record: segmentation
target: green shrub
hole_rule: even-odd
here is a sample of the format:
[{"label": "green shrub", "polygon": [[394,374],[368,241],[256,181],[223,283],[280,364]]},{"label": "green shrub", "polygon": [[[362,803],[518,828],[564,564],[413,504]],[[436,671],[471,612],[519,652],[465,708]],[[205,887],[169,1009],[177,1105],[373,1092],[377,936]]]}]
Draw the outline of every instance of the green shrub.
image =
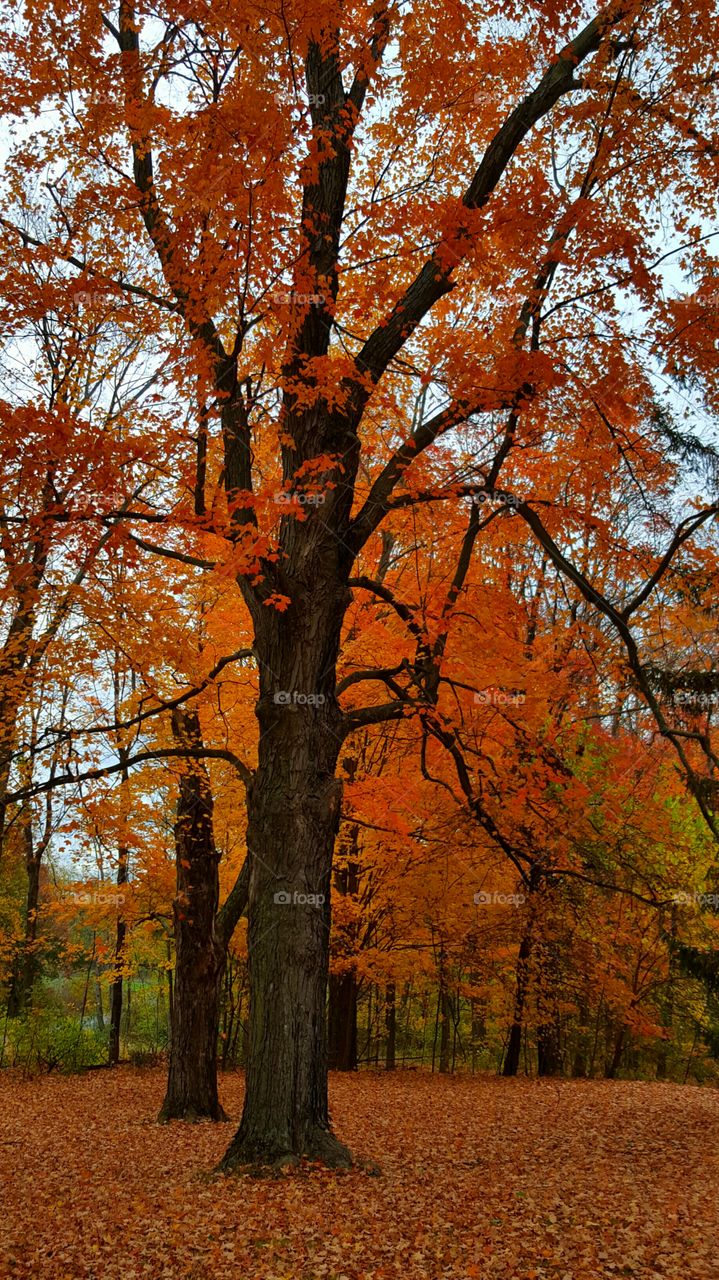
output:
[{"label": "green shrub", "polygon": [[21,1068],[30,1072],[49,1072],[56,1070],[62,1073],[72,1073],[107,1061],[107,1035],[86,1024],[81,1029],[78,1017],[64,1016],[47,1009],[32,1009],[24,1019],[5,1019],[0,1037],[0,1066]]}]

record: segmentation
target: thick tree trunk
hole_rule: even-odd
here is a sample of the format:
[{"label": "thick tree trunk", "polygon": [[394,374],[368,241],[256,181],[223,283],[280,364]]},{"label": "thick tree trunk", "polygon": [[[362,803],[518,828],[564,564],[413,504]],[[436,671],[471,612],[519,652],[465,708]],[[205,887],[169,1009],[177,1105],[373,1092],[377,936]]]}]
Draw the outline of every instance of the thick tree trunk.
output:
[{"label": "thick tree trunk", "polygon": [[357,999],[358,995],[356,974],[353,969],[340,974],[331,974],[329,981],[328,1037],[328,1065],[331,1070],[346,1071],[355,1071],[358,1065],[357,1050]]},{"label": "thick tree trunk", "polygon": [[[226,953],[215,932],[219,893],[219,855],[214,844],[212,796],[207,772],[200,759],[194,759],[180,778],[175,832],[177,891],[173,906],[175,949],[175,980],[167,1092],[158,1118],[162,1121],[174,1119],[218,1121],[228,1119],[219,1102],[217,1082],[217,1050],[219,1023],[219,994]],[[198,712],[176,708],[171,719],[175,740],[190,750],[202,744]]]},{"label": "thick tree trunk", "polygon": [[297,591],[291,621],[268,607],[258,631],[257,649],[260,662],[260,698],[257,708],[260,731],[258,766],[248,792],[248,856],[250,864],[249,935],[250,1008],[245,1102],[241,1125],[220,1166],[225,1171],[247,1164],[280,1164],[308,1155],[335,1166],[351,1164],[349,1153],[330,1131],[327,1089],[326,1003],[329,961],[330,891],[333,851],[340,818],[341,784],[334,776],[342,737],[342,719],[335,695],[335,666],[347,591],[338,594],[336,582],[323,580],[318,568],[302,598]]}]

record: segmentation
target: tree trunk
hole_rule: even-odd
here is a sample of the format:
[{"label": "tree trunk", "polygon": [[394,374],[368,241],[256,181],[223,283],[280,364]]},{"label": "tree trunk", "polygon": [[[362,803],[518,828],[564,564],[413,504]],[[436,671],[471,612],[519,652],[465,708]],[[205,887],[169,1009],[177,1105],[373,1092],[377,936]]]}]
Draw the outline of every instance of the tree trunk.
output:
[{"label": "tree trunk", "polygon": [[555,1076],[561,1073],[561,1058],[559,1021],[557,1015],[539,1026],[537,1032],[538,1076],[543,1077]]},{"label": "tree trunk", "polygon": [[358,1065],[357,1034],[357,1004],[358,992],[356,974],[353,968],[341,974],[331,974],[329,982],[328,1035],[328,1064],[330,1070],[355,1071]]},{"label": "tree trunk", "polygon": [[28,881],[25,915],[25,935],[14,964],[9,987],[7,1003],[7,1018],[16,1018],[26,1012],[32,998],[33,989],[39,970],[37,951],[37,915],[39,904],[41,861],[42,851],[36,854],[34,846],[31,816],[29,810],[24,810],[21,829],[24,848],[24,858]]},{"label": "tree trunk", "polygon": [[[256,709],[260,730],[258,765],[248,790],[248,856],[250,864],[249,939],[250,1006],[245,1101],[241,1125],[220,1166],[227,1171],[242,1165],[295,1163],[303,1154],[345,1168],[352,1162],[348,1152],[330,1131],[327,1086],[326,1002],[329,960],[331,869],[341,807],[341,783],[334,777],[344,727],[335,692],[335,670],[342,619],[350,594],[337,591],[336,579],[323,580],[322,567],[313,556],[302,587],[297,584],[292,609],[286,617],[269,607],[255,615],[256,645],[260,666],[260,698]],[[333,563],[337,542],[325,539]]]},{"label": "tree trunk", "polygon": [[665,1031],[665,1037],[659,1044],[656,1073],[657,1079],[662,1080],[667,1079],[668,1071],[669,1051],[674,1015],[674,981],[676,970],[676,950],[674,945],[677,934],[677,909],[673,906],[671,916],[671,925],[669,935],[668,974],[667,988],[664,993],[661,1008],[661,1024]]},{"label": "tree trunk", "polygon": [[[175,830],[177,892],[173,906],[175,950],[175,975],[167,1088],[159,1119],[164,1122],[172,1119],[221,1121],[228,1118],[218,1100],[217,1057],[220,1010],[220,991],[229,941],[244,903],[242,872],[222,911],[218,912],[219,886],[219,855],[214,844],[213,801],[208,774],[199,756],[181,774]],[[176,742],[190,751],[202,751],[202,740],[198,712],[175,709],[171,720]]]},{"label": "tree trunk", "polygon": [[[472,997],[471,1002],[471,1052],[472,1072],[476,1072],[479,1053],[486,1040],[486,1006],[485,1002]],[[472,980],[476,982],[476,975],[473,975]]]},{"label": "tree trunk", "polygon": [[529,980],[529,964],[532,952],[532,926],[531,920],[521,940],[518,955],[516,975],[516,989],[513,1019],[501,1074],[506,1077],[512,1077],[517,1075],[520,1060],[525,1006]]},{"label": "tree trunk", "polygon": [[[117,1065],[120,1058],[121,1033],[123,998],[123,970],[127,937],[127,925],[123,915],[122,899],[118,904],[113,975],[109,988],[110,1009],[110,1024],[108,1054],[109,1066]],[[127,796],[128,773],[127,760],[130,753],[125,746],[119,745],[118,752],[121,767],[120,778],[121,805],[124,813]],[[116,880],[117,887],[121,887],[128,883],[129,875],[129,849],[122,843],[118,850],[118,862]],[[115,675],[115,715],[119,719],[119,675]]]},{"label": "tree trunk", "polygon": [[[345,967],[342,973],[330,973],[328,1013],[328,1064],[330,1070],[353,1071],[358,1067],[358,1044],[357,1011],[359,987],[354,963],[360,947],[356,917],[332,939],[334,952]],[[351,823],[340,851],[339,865],[334,867],[333,890],[336,896],[349,897],[356,903],[359,890],[359,826]],[[349,777],[353,779],[357,766],[357,759],[347,756],[342,763]]]},{"label": "tree trunk", "polygon": [[[116,929],[115,950],[113,972],[109,990],[110,1004],[110,1023],[108,1053],[108,1061],[110,1066],[118,1065],[120,1057],[121,1025],[123,1000],[123,969],[127,932],[127,925],[121,914],[122,908],[120,903]],[[117,885],[127,884],[128,874],[128,850],[124,847],[119,850]]]},{"label": "tree trunk", "polygon": [[439,1072],[447,1075],[450,1071],[450,1048],[452,1017],[452,1003],[450,995],[444,981],[444,975],[441,975],[441,983],[439,996],[440,1038]]},{"label": "tree trunk", "polygon": [[626,1026],[622,1025],[617,1029],[612,1056],[606,1066],[605,1073],[605,1079],[615,1079],[620,1066],[624,1050],[626,1035]]},{"label": "tree trunk", "polygon": [[571,1060],[571,1074],[573,1078],[587,1078],[587,1068],[588,1030],[587,1024],[588,1018],[588,1010],[584,1000],[580,998],[578,1005],[576,1021],[572,1023],[572,1029],[568,1038],[568,1061]]},{"label": "tree trunk", "polygon": [[105,1023],[102,988],[99,973],[96,973],[94,987],[96,1015],[95,1013],[96,1029],[102,1034],[105,1030]]},{"label": "tree trunk", "polygon": [[396,1007],[396,987],[394,983],[389,983],[386,989],[386,1011],[385,1018],[387,1033],[387,1040],[385,1062],[386,1070],[393,1071],[396,1066],[396,1028],[397,1024]]}]

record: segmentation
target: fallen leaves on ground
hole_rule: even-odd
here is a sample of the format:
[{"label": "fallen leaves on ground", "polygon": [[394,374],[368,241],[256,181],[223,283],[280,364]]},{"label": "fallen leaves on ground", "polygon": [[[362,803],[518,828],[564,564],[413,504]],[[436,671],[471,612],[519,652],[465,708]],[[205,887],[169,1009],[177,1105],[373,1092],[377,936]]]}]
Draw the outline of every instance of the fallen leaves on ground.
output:
[{"label": "fallen leaves on ground", "polygon": [[446,1280],[717,1280],[719,1092],[668,1084],[502,1080],[488,1077],[448,1078],[410,1073],[332,1078],[333,1124],[363,1165],[343,1175],[308,1166],[274,1178],[228,1178],[212,1174],[240,1115],[243,1083],[239,1074],[221,1078],[222,1102],[233,1117],[231,1124],[155,1124],[164,1086],[163,1072],[122,1069],[72,1078],[0,1079],[0,1276],[58,1280],[165,1280]]}]

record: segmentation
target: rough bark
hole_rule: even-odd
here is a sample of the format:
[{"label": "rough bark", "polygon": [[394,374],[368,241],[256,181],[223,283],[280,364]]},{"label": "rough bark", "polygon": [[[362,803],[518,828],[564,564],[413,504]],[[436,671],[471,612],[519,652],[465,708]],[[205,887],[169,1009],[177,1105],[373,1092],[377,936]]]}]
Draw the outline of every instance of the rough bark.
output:
[{"label": "rough bark", "polygon": [[[224,969],[226,950],[216,931],[219,894],[219,857],[214,840],[212,794],[206,768],[199,758],[187,766],[180,779],[175,828],[176,871],[176,895],[173,905],[175,953],[175,974],[168,1083],[159,1119],[164,1122],[172,1119],[221,1121],[228,1119],[218,1099],[217,1054],[220,985]],[[202,744],[198,712],[175,709],[171,720],[175,741],[191,750]]]},{"label": "rough bark", "polygon": [[[267,609],[259,631],[260,699],[257,708],[260,732],[258,767],[248,791],[248,856],[250,863],[249,933],[250,1010],[245,1103],[241,1125],[220,1166],[227,1171],[244,1165],[292,1163],[305,1154],[336,1166],[349,1166],[350,1154],[330,1131],[327,1090],[326,998],[329,963],[330,891],[333,850],[340,819],[341,785],[334,776],[342,737],[342,719],[335,695],[335,668],[347,591],[338,594],[334,572],[329,582],[322,572],[323,559],[315,555],[307,578],[296,587],[292,621]],[[336,548],[329,547],[331,561],[336,558]]]}]

